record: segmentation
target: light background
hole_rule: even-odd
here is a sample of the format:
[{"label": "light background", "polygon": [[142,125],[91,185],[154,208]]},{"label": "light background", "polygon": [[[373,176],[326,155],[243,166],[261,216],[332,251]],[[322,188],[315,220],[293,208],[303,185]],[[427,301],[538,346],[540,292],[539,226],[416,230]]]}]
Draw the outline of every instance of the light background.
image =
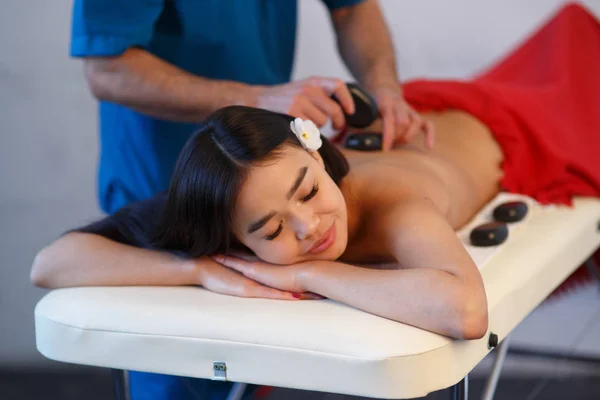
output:
[{"label": "light background", "polygon": [[[96,167],[98,147],[96,105],[84,82],[80,61],[69,59],[68,52],[72,1],[3,0],[3,11],[0,15],[0,239],[0,366],[58,366],[36,353],[34,336],[33,308],[45,291],[32,287],[29,281],[29,268],[36,251],[69,228],[100,216],[96,201]],[[451,0],[383,0],[382,5],[396,45],[399,68],[403,80],[418,77],[466,77],[490,63],[514,45],[564,2],[556,0]],[[600,312],[600,296],[595,287],[588,287],[558,301],[550,301],[532,314],[516,331],[513,341],[525,345],[546,346],[555,349],[568,348],[585,324]],[[319,74],[352,79],[336,54],[333,32],[324,7],[318,0],[300,0],[298,43],[294,78]],[[596,322],[575,349],[581,352],[600,354],[600,320]],[[600,16],[600,0],[583,2]],[[514,368],[527,370],[527,363]]]}]

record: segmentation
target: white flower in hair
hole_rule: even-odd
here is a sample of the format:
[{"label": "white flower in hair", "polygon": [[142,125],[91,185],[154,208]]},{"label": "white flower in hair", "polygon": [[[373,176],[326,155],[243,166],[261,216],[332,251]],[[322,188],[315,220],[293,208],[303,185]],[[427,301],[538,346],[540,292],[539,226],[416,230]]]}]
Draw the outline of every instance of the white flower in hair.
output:
[{"label": "white flower in hair", "polygon": [[297,118],[290,123],[291,131],[296,135],[303,146],[305,148],[308,150],[315,151],[321,147],[322,143],[320,132],[316,125],[310,120],[304,120]]}]

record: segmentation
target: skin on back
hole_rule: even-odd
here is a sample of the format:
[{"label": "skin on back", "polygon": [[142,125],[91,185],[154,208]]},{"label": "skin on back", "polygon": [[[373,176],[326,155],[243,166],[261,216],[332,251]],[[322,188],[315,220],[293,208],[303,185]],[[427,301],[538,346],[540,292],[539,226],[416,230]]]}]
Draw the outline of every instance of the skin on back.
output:
[{"label": "skin on back", "polygon": [[[390,210],[411,202],[422,202],[432,205],[454,230],[458,229],[466,223],[501,190],[500,181],[503,175],[501,167],[504,154],[489,129],[482,123],[470,115],[460,111],[451,110],[437,113],[424,113],[424,117],[433,122],[436,128],[436,143],[432,151],[426,148],[423,135],[417,135],[412,142],[397,146],[389,153],[343,150],[351,166],[350,173],[343,182],[342,189],[348,205],[348,224],[349,244],[341,260],[349,262],[394,262],[393,255],[382,244],[385,239]],[[380,125],[378,121],[366,131],[380,131]]]}]

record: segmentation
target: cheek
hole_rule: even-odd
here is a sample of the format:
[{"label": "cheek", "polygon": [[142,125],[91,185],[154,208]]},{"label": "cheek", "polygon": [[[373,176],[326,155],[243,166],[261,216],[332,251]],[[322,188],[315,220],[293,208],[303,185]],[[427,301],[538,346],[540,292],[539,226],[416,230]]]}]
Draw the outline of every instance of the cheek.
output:
[{"label": "cheek", "polygon": [[337,186],[333,185],[333,187],[329,187],[324,190],[319,198],[320,208],[325,212],[338,212],[342,210],[345,206],[343,197],[340,191]]},{"label": "cheek", "polygon": [[284,237],[280,237],[273,241],[262,241],[265,243],[254,243],[254,246],[250,247],[257,257],[266,262],[277,264],[292,264],[298,261],[298,251],[297,242],[294,238],[290,238],[288,234]]}]

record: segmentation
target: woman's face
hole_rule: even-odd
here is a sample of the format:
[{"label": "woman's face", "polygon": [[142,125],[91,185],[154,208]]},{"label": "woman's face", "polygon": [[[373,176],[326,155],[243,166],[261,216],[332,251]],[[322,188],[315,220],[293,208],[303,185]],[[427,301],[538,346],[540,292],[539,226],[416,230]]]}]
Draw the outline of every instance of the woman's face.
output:
[{"label": "woman's face", "polygon": [[291,264],[309,260],[336,260],[344,251],[347,244],[347,212],[345,200],[340,190],[326,172],[320,155],[316,152],[310,153],[300,148],[285,146],[281,156],[272,162],[252,168],[240,192],[235,211],[236,225],[234,233],[238,239],[264,261],[276,264]]}]

